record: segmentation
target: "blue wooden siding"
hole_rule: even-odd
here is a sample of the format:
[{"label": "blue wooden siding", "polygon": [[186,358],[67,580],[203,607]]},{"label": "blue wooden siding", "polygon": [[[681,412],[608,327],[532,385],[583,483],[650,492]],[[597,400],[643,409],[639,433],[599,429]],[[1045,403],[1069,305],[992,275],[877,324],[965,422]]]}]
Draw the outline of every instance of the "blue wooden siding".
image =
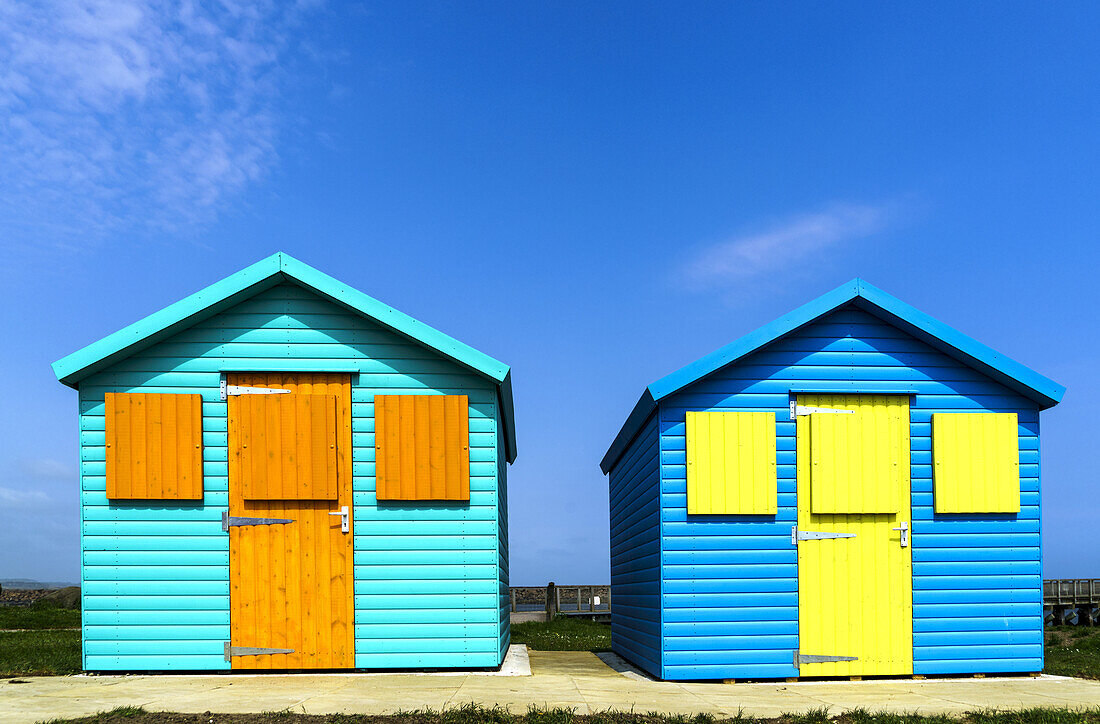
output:
[{"label": "blue wooden siding", "polygon": [[[914,672],[918,674],[1039,671],[1042,666],[1038,412],[1036,403],[862,310],[846,306],[660,401],[663,649],[664,679],[786,677],[798,675],[790,657],[797,644],[797,558],[789,536],[796,517],[795,458],[795,423],[788,418],[789,391],[911,392],[912,547],[914,580]],[[685,413],[689,410],[759,410],[776,412],[779,497],[776,516],[686,516]],[[964,410],[1018,413],[1020,422],[1021,510],[1018,515],[933,515],[931,414]]]},{"label": "blue wooden siding", "polygon": [[655,415],[643,427],[609,474],[610,543],[611,565],[611,598],[614,614],[612,622],[612,644],[614,651],[654,675],[661,678],[661,624],[662,620],[660,583],[661,525],[659,506],[659,441],[657,419]]},{"label": "blue wooden siding", "polygon": [[[498,508],[504,506],[500,415],[494,383],[421,346],[289,283],[270,289],[80,382],[84,636],[84,667],[91,670],[225,669],[221,646],[229,637],[228,537],[220,528],[220,515],[227,505],[227,405],[219,397],[220,371],[358,371],[352,378],[355,664],[359,668],[496,666],[502,640],[499,595],[506,538]],[[203,395],[204,501],[196,504],[109,503],[105,497],[104,392],[197,392]],[[470,398],[471,501],[467,504],[377,504],[374,495],[374,394],[467,394]]]}]

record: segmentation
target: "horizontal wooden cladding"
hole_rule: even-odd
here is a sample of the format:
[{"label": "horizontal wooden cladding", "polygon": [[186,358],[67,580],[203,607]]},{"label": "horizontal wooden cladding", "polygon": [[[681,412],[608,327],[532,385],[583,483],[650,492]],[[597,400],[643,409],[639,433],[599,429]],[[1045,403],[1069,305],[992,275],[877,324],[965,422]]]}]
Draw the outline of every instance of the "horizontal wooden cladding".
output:
[{"label": "horizontal wooden cladding", "polygon": [[1016,513],[1020,511],[1020,447],[1017,415],[1013,413],[935,413],[932,418],[932,433],[935,509],[936,513]]},{"label": "horizontal wooden cladding", "polygon": [[658,455],[658,427],[655,415],[626,450],[609,474],[611,590],[615,605],[615,615],[612,621],[613,648],[618,653],[656,676],[661,677],[660,626],[660,517],[659,513],[660,477]]},{"label": "horizontal wooden cladding", "polygon": [[237,410],[240,423],[240,465],[242,497],[246,500],[335,500],[337,496],[337,442],[336,399],[334,395],[310,394],[256,394],[240,396]]},{"label": "horizontal wooden cladding", "polygon": [[[222,371],[261,370],[308,373],[331,369],[331,362],[354,362],[349,453],[354,459],[352,516],[355,559],[365,565],[393,564],[428,581],[385,579],[356,582],[354,600],[359,652],[378,651],[373,639],[378,624],[494,624],[502,610],[498,578],[431,579],[433,560],[447,566],[471,564],[486,572],[498,568],[491,555],[506,534],[497,518],[505,503],[497,394],[493,384],[358,316],[342,315],[336,305],[308,305],[316,311],[303,311],[298,289],[281,285],[115,365],[80,384],[80,398],[85,547],[85,605],[89,636],[110,650],[128,630],[141,635],[126,645],[126,653],[85,653],[84,667],[94,670],[171,670],[226,669],[222,648],[225,639],[202,639],[202,655],[171,648],[146,626],[177,626],[181,635],[201,636],[201,626],[224,625],[229,619],[229,579],[223,562],[229,542],[219,520],[228,498],[228,402],[220,400],[218,384]],[[205,506],[170,504],[109,506],[105,497],[104,392],[200,393],[204,399]],[[413,505],[375,505],[375,395],[380,394],[467,395],[469,399],[471,503],[423,502]],[[418,636],[407,646],[392,638],[388,653],[357,654],[354,665],[369,668],[496,666],[499,662],[496,635],[476,636],[477,652],[416,653]],[[155,570],[150,564],[163,550],[169,563]],[[116,560],[99,552],[117,551],[123,554]]]},{"label": "horizontal wooden cladding", "polygon": [[[795,422],[786,415],[792,389],[822,394],[895,392],[905,384],[913,389],[909,421],[911,500],[901,500],[901,510],[912,508],[913,608],[915,632],[967,631],[967,646],[937,646],[926,636],[915,636],[914,674],[937,674],[1039,670],[1041,664],[1022,646],[1003,647],[1002,630],[1042,632],[1040,577],[1032,572],[1039,561],[1039,414],[1032,402],[881,320],[858,310],[841,310],[768,346],[772,358],[752,357],[719,371],[660,403],[660,443],[663,559],[679,567],[662,583],[663,640],[682,635],[678,623],[713,622],[739,626],[741,622],[796,622],[798,601],[797,582],[787,557],[796,549],[789,544],[795,504]],[[686,515],[686,414],[689,410],[765,410],[777,414],[779,511],[774,520],[692,519]],[[1022,494],[1019,514],[939,516],[933,509],[932,415],[958,412],[1014,412],[1018,418]],[[727,651],[686,651],[663,663],[663,679],[796,677],[789,655],[748,638],[730,636]],[[777,565],[786,574],[781,578],[755,577],[730,586],[722,583],[721,569],[750,563]],[[1001,647],[995,656],[981,651],[985,644]],[[623,546],[636,544],[624,531]],[[1000,562],[1024,563],[1008,570]]]},{"label": "horizontal wooden cladding", "polygon": [[776,433],[775,414],[770,412],[710,411],[687,411],[686,416],[687,512],[691,514],[775,514],[777,510]]},{"label": "horizontal wooden cladding", "polygon": [[202,401],[198,394],[157,394],[107,393],[105,397],[106,495],[110,500],[201,500],[203,496]]},{"label": "horizontal wooden cladding", "polygon": [[470,500],[469,401],[467,395],[377,395],[374,400],[376,433],[376,495],[378,500]]}]

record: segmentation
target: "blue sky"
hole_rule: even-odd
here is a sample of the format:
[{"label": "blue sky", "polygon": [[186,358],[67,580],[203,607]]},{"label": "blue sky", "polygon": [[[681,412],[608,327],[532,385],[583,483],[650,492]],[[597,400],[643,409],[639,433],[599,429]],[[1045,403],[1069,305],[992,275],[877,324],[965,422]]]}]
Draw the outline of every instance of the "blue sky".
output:
[{"label": "blue sky", "polygon": [[277,250],[283,250],[513,366],[520,455],[510,474],[513,582],[519,584],[607,581],[607,492],[597,464],[644,385],[857,275],[1069,387],[1064,403],[1042,418],[1046,576],[1098,576],[1100,548],[1088,542],[1096,519],[1100,345],[1095,307],[1100,219],[1100,47],[1094,42],[1100,9],[1095,3],[481,3],[132,3],[127,0],[18,4],[0,0],[0,311],[5,332],[0,368],[7,383],[0,423],[0,577],[78,578],[76,395],[54,379],[48,363]]}]

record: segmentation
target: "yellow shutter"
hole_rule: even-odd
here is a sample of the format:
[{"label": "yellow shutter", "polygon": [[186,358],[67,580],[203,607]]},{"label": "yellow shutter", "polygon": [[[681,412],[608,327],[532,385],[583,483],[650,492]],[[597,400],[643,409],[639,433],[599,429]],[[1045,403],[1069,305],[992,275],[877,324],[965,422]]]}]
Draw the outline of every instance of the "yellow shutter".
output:
[{"label": "yellow shutter", "polygon": [[776,438],[774,413],[767,412],[687,411],[686,416],[687,512],[694,514],[775,514],[777,510]]},{"label": "yellow shutter", "polygon": [[827,395],[810,398],[809,406],[831,409],[853,410],[851,414],[822,412],[810,414],[811,480],[811,511],[815,514],[894,513],[900,511],[899,491],[909,487],[886,482],[909,479],[908,450],[900,450],[899,445],[908,439],[908,406],[905,398],[875,395]]},{"label": "yellow shutter", "polygon": [[467,395],[379,395],[374,398],[376,451],[376,494],[378,500],[470,500],[469,405]]},{"label": "yellow shutter", "polygon": [[147,500],[162,499],[201,500],[203,496],[202,445],[202,404],[200,394],[163,394],[106,393],[105,399],[106,475],[106,495],[111,500]]},{"label": "yellow shutter", "polygon": [[1020,510],[1018,421],[1016,413],[934,413],[932,422],[935,509],[936,513],[1014,513]]},{"label": "yellow shutter", "polygon": [[240,427],[240,462],[242,493],[245,500],[333,500],[337,498],[337,465],[335,395],[293,394],[256,394],[240,396],[237,411]]}]

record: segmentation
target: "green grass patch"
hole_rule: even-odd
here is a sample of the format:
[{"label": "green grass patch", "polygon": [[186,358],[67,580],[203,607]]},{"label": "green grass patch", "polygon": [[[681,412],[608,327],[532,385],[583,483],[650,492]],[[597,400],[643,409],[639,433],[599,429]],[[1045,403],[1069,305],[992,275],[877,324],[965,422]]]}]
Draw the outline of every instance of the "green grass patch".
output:
[{"label": "green grass patch", "polygon": [[0,679],[28,675],[57,675],[79,673],[81,669],[80,645],[81,641],[80,631],[62,630],[35,630],[37,631],[0,632]]},{"label": "green grass patch", "polygon": [[48,602],[38,601],[28,606],[0,606],[0,629],[43,629],[78,628],[81,624],[81,614],[79,610],[68,609],[59,607]]},{"label": "green grass patch", "polygon": [[140,708],[128,707],[79,719],[54,719],[49,724],[727,724],[1074,724],[1100,724],[1100,709],[1077,711],[1062,709],[1031,709],[1014,712],[976,712],[958,716],[875,713],[861,709],[832,717],[823,709],[797,715],[786,714],[779,718],[767,719],[741,716],[731,719],[719,719],[706,714],[686,715],[664,715],[653,713],[610,711],[580,716],[570,709],[533,708],[524,713],[511,713],[500,707],[490,708],[472,704],[441,711],[421,710],[389,715],[306,715],[287,711],[256,714],[189,714],[149,712]]},{"label": "green grass patch", "polygon": [[1061,626],[1044,629],[1046,658],[1045,673],[1093,679],[1100,679],[1100,627],[1070,626]]},{"label": "green grass patch", "polygon": [[550,622],[528,622],[513,624],[511,628],[511,639],[513,643],[527,645],[530,649],[548,651],[609,651],[611,647],[611,629],[609,625],[575,617],[557,616]]}]

